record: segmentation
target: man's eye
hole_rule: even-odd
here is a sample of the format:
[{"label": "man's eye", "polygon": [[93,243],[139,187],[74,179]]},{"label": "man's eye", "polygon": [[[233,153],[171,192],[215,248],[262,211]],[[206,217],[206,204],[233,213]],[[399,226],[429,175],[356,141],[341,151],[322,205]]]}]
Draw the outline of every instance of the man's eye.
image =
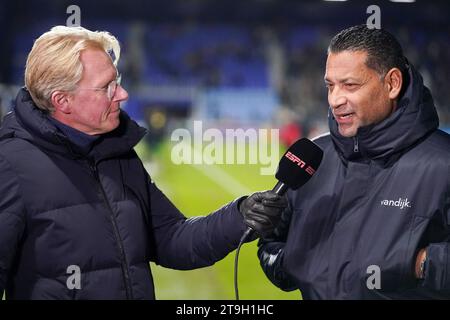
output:
[{"label": "man's eye", "polygon": [[354,88],[358,85],[354,83],[346,83],[345,86],[347,88],[351,88],[349,89]]},{"label": "man's eye", "polygon": [[105,90],[108,89],[108,88],[112,83],[113,82],[116,80],[113,80],[109,82],[104,86],[101,88]]}]

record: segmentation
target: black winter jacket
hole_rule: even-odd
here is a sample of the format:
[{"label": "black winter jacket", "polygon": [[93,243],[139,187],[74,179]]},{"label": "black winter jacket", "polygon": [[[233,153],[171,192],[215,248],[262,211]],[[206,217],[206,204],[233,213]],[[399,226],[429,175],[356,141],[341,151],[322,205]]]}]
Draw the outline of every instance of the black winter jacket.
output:
[{"label": "black winter jacket", "polygon": [[[289,207],[283,214],[283,222],[272,239],[260,241],[258,253],[263,270],[272,282],[284,290],[300,289],[304,299],[389,299],[450,298],[450,136],[438,129],[438,119],[430,92],[423,84],[421,76],[411,67],[410,74],[412,79],[396,111],[381,123],[359,129],[355,138],[344,138],[338,133],[336,121],[329,112],[330,134],[320,137],[315,141],[324,151],[323,163],[309,182],[297,191],[288,193]],[[427,252],[424,280],[416,280],[414,272],[415,261],[418,250],[426,246]]]},{"label": "black winter jacket", "polygon": [[[133,148],[146,132],[121,111],[120,126],[97,141],[89,154],[84,154],[62,134],[34,104],[26,90],[22,89],[18,94],[14,111],[6,116],[0,132],[0,296],[5,288],[7,299],[154,299],[154,287],[149,262],[153,261],[165,267],[177,269],[190,269],[208,266],[221,259],[237,247],[239,240],[246,228],[235,202],[228,204],[209,216],[186,219],[151,181]],[[81,282],[78,289],[73,276],[78,269]]]}]

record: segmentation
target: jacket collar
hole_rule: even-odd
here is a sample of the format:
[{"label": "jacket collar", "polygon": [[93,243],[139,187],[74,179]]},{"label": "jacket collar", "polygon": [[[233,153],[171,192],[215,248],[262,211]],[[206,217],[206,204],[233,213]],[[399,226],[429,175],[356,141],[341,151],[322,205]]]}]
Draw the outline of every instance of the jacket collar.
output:
[{"label": "jacket collar", "polygon": [[429,89],[423,85],[423,81],[421,75],[410,65],[409,69],[410,81],[408,86],[403,96],[399,101],[397,110],[386,119],[377,124],[359,128],[356,136],[352,138],[342,137],[338,131],[338,125],[330,110],[328,115],[330,131],[332,139],[336,148],[344,160],[371,159],[386,165],[394,161],[406,151],[414,146],[427,136],[438,128],[439,124],[438,116]]},{"label": "jacket collar", "polygon": [[135,121],[131,120],[125,112],[121,110],[119,127],[112,131],[101,136],[94,144],[93,148],[88,152],[82,148],[71,142],[69,138],[50,121],[46,113],[36,107],[28,91],[24,87],[18,92],[13,111],[5,117],[0,136],[14,136],[28,141],[37,146],[50,151],[67,155],[73,158],[80,158],[84,157],[91,158],[97,162],[103,159],[118,156],[129,152],[142,138],[146,134],[146,130],[138,125]]}]

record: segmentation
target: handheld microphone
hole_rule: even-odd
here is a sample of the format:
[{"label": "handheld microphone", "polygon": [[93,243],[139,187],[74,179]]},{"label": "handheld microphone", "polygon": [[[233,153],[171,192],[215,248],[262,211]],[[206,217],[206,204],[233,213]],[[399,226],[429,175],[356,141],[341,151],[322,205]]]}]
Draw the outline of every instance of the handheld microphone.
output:
[{"label": "handheld microphone", "polygon": [[316,172],[323,158],[323,150],[313,142],[307,138],[303,138],[298,140],[292,145],[288,149],[280,160],[275,176],[278,182],[272,190],[279,195],[283,195],[289,188],[295,190],[305,184]]},{"label": "handheld microphone", "polygon": [[[283,196],[288,189],[296,190],[306,183],[316,172],[323,158],[323,150],[313,142],[307,138],[303,138],[298,140],[293,144],[289,148],[284,154],[280,160],[275,176],[278,181],[272,190],[278,195]],[[250,227],[248,227],[245,233],[245,238],[254,230]]]},{"label": "handheld microphone", "polygon": [[[293,144],[288,149],[280,160],[275,176],[278,181],[272,190],[278,195],[284,195],[288,189],[296,190],[305,184],[316,172],[323,158],[323,150],[313,142],[307,138],[303,138],[298,140]],[[234,279],[236,300],[239,300],[239,295],[237,281],[237,271],[239,251],[242,244],[253,231],[249,226],[241,239],[236,252],[235,263],[235,275]]]}]

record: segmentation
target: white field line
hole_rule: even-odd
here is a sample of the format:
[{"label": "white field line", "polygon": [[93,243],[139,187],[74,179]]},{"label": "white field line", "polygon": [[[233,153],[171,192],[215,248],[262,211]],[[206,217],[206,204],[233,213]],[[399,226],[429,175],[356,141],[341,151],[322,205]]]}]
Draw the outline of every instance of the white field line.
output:
[{"label": "white field line", "polygon": [[[237,180],[227,173],[222,169],[215,165],[197,165],[191,164],[192,167],[199,171],[226,191],[230,194],[235,197],[239,197],[244,195],[248,195],[252,193],[252,191]],[[195,154],[194,158],[197,157],[201,158],[202,157],[206,157],[197,150],[191,147],[192,152]],[[212,159],[208,159],[208,162],[213,162]]]},{"label": "white field line", "polygon": [[[250,194],[254,192],[242,184],[236,179],[227,173],[227,172],[215,165],[210,165],[206,164],[202,165],[188,164],[192,167],[201,173],[206,176],[227,192],[234,197],[238,197]],[[153,177],[157,176],[159,169],[155,162],[145,162],[144,166],[147,171]],[[195,158],[199,157],[199,158],[207,156],[202,154],[197,150],[189,146],[193,153]],[[214,162],[209,157],[208,162]]]}]

